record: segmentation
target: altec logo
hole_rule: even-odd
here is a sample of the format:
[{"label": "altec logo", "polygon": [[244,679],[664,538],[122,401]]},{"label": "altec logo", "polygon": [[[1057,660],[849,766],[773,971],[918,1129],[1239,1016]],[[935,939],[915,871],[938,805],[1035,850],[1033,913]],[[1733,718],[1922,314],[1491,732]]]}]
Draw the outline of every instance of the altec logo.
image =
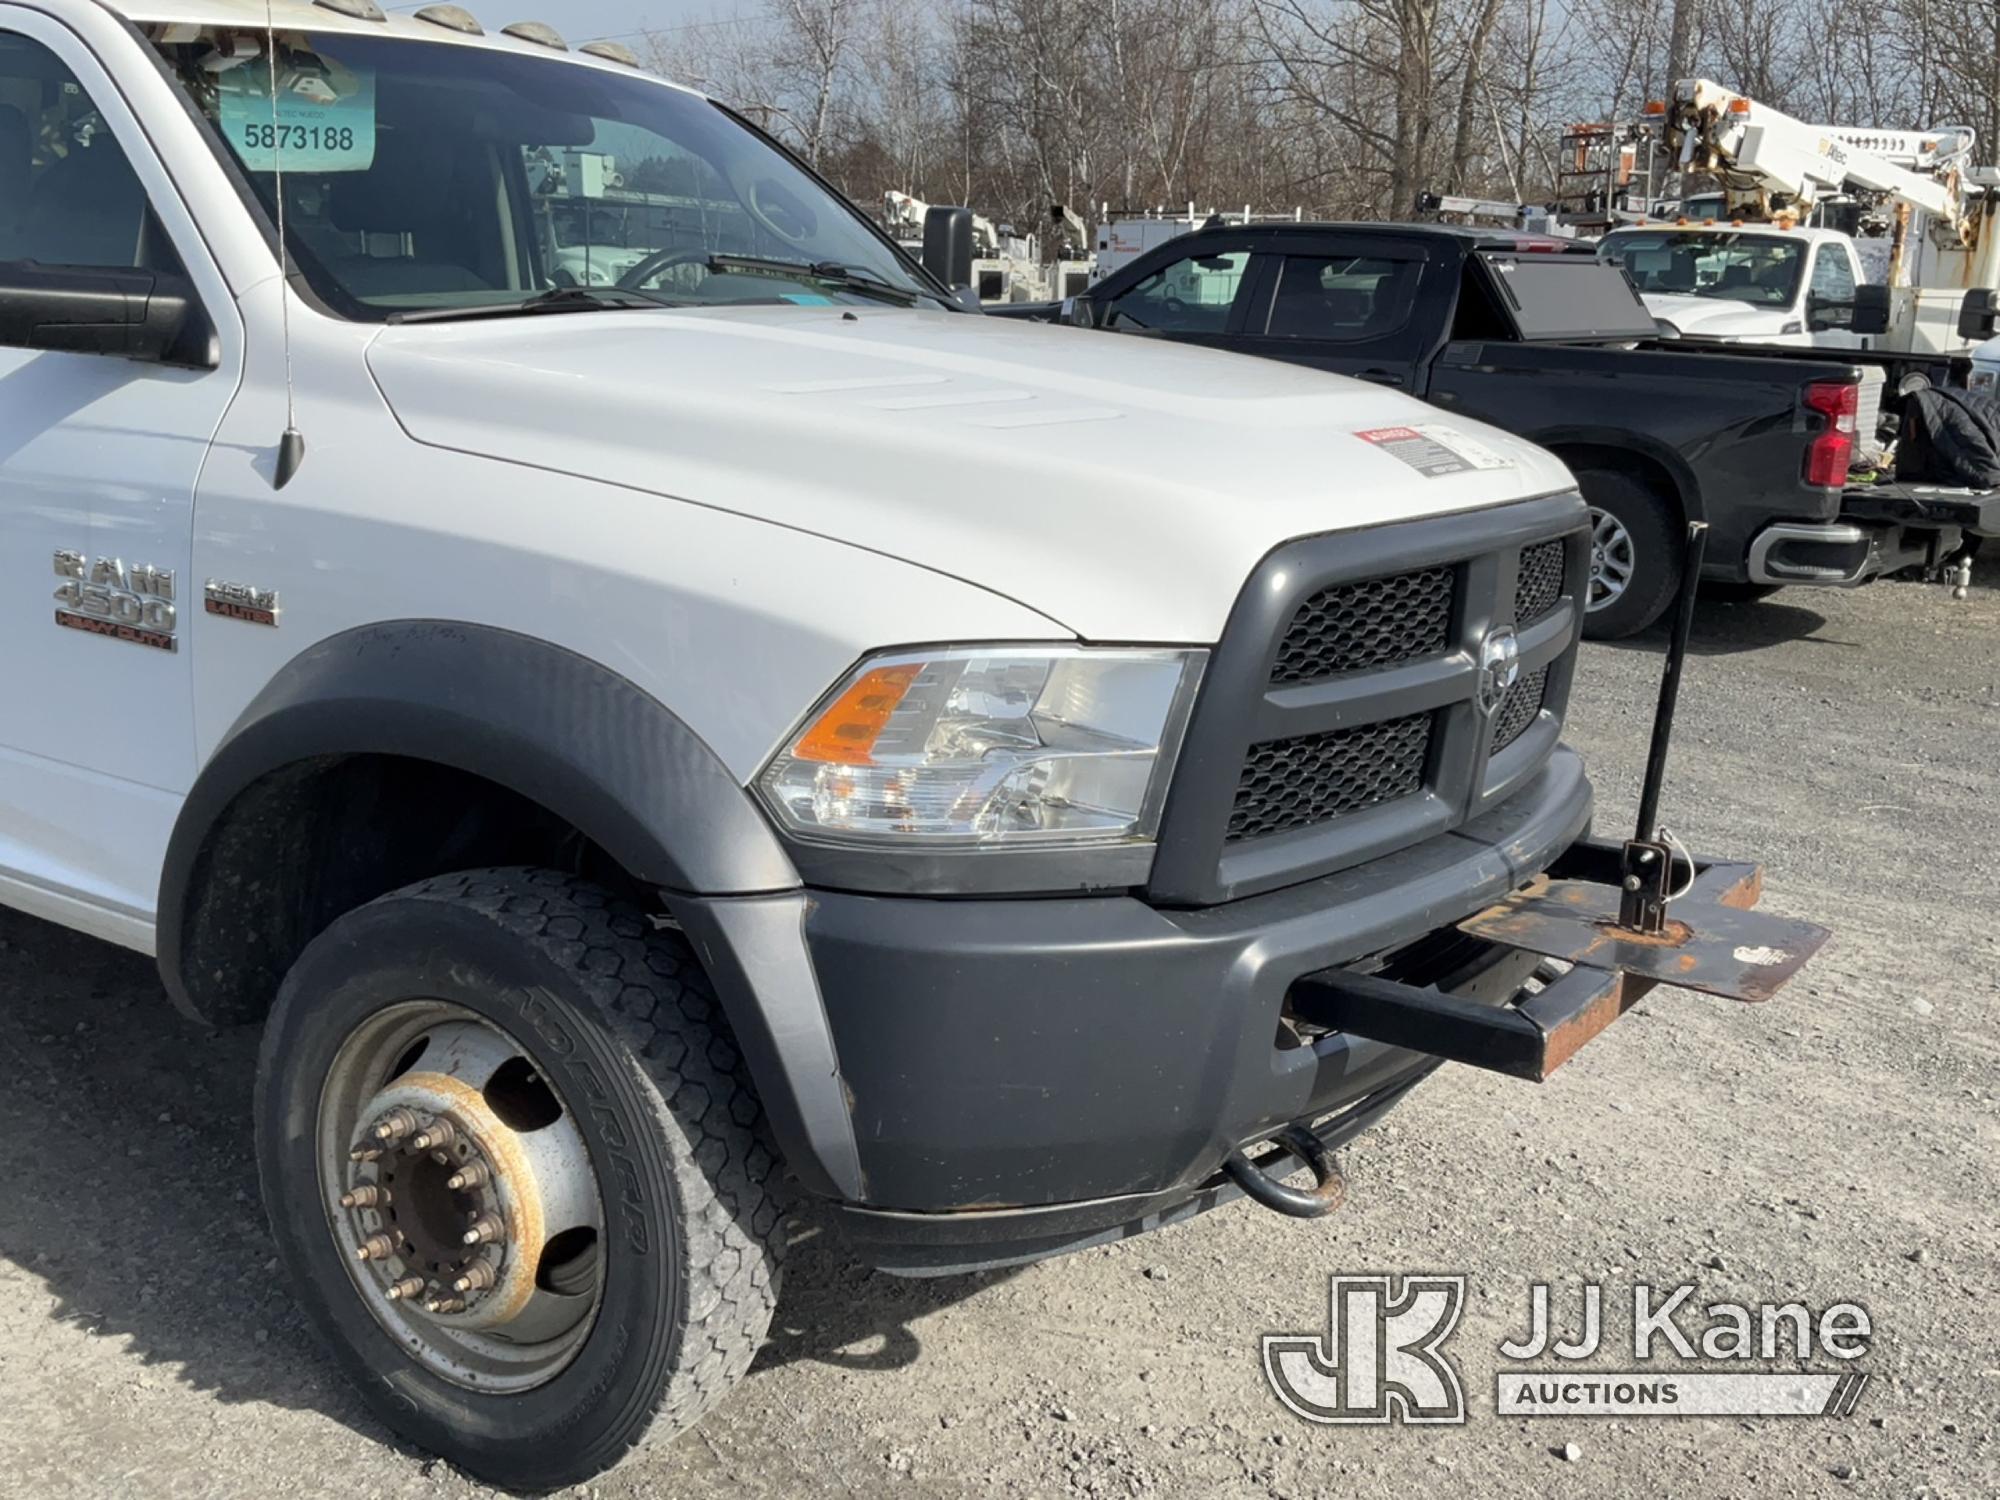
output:
[{"label": "altec logo", "polygon": [[1463,1424],[1467,1413],[1459,1369],[1439,1348],[1455,1328],[1464,1305],[1467,1280],[1462,1276],[1409,1275],[1398,1279],[1381,1275],[1331,1276],[1329,1324],[1326,1334],[1272,1334],[1262,1339],[1264,1373],[1281,1401],[1300,1418],[1320,1424]]}]

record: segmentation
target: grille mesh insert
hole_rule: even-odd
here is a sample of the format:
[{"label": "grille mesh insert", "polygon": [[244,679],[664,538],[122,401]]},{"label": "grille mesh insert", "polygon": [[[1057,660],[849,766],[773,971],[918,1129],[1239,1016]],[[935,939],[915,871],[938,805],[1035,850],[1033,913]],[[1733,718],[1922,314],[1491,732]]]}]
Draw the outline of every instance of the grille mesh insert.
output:
[{"label": "grille mesh insert", "polygon": [[1529,623],[1554,608],[1562,596],[1566,569],[1566,543],[1559,539],[1534,545],[1524,550],[1521,556],[1515,596],[1515,620],[1521,624]]},{"label": "grille mesh insert", "polygon": [[1306,683],[1353,671],[1383,667],[1442,652],[1447,648],[1455,585],[1455,570],[1449,567],[1437,567],[1337,586],[1317,593],[1300,606],[1281,645],[1270,678],[1274,685]]},{"label": "grille mesh insert", "polygon": [[1411,795],[1422,789],[1435,715],[1426,712],[1351,729],[1253,745],[1243,767],[1228,827],[1227,840],[1236,842],[1323,823],[1350,813]]},{"label": "grille mesh insert", "polygon": [[1536,720],[1544,703],[1550,668],[1545,666],[1522,676],[1510,690],[1497,715],[1494,729],[1493,752],[1497,754],[1517,741]]}]

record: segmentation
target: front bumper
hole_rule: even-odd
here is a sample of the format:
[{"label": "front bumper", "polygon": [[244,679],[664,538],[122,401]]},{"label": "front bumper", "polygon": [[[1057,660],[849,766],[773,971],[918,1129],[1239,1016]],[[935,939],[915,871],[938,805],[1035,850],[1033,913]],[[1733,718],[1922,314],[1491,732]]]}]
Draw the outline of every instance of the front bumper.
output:
[{"label": "front bumper", "polygon": [[[1414,980],[1503,1004],[1534,969],[1535,958],[1453,936],[1452,925],[1521,888],[1586,831],[1593,803],[1579,757],[1563,748],[1503,805],[1459,829],[1345,872],[1211,908],[1166,911],[1125,895],[1070,899],[930,900],[811,891],[800,896],[676,904],[676,912],[724,994],[781,1147],[808,1188],[843,1202],[851,1226],[883,1266],[967,1265],[1009,1258],[994,1247],[1018,1240],[1016,1259],[1176,1205],[1208,1191],[1225,1155],[1292,1122],[1383,1106],[1438,1063],[1434,1056],[1344,1034],[1281,1039],[1281,1015],[1294,982],[1312,972],[1393,953],[1440,933],[1442,967]],[[822,1054],[813,1036],[820,1021],[831,1044]],[[776,953],[789,936],[800,952]]]}]

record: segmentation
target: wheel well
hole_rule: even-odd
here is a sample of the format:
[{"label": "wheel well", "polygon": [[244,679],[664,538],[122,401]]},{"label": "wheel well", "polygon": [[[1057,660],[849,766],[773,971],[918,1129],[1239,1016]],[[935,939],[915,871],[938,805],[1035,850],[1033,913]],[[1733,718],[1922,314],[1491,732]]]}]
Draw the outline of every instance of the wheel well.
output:
[{"label": "wheel well", "polygon": [[1560,443],[1548,445],[1552,452],[1574,470],[1598,469],[1617,472],[1670,501],[1675,507],[1674,521],[1677,525],[1687,521],[1687,501],[1673,475],[1665,465],[1650,456],[1627,449],[1588,443]]},{"label": "wheel well", "polygon": [[414,882],[462,870],[511,865],[541,866],[581,875],[643,898],[643,889],[573,825],[518,793],[477,775],[431,761],[393,755],[369,754],[319,758],[284,766],[255,781],[235,797],[207,831],[194,864],[180,924],[179,978],[189,1009],[214,1025],[261,1021],[283,977],[307,945],[341,914]]}]

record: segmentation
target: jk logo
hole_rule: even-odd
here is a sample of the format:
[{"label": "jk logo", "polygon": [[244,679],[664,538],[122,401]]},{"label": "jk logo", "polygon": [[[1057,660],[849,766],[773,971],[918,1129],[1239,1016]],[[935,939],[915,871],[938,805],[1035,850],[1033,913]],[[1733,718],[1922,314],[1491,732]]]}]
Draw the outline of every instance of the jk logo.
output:
[{"label": "jk logo", "polygon": [[1261,1339],[1265,1377],[1286,1407],[1307,1421],[1324,1424],[1363,1423],[1462,1424],[1467,1416],[1458,1368],[1439,1348],[1454,1329],[1463,1308],[1466,1283],[1463,1276],[1405,1276],[1398,1287],[1389,1276],[1330,1276],[1330,1322],[1325,1334],[1270,1334]]}]

